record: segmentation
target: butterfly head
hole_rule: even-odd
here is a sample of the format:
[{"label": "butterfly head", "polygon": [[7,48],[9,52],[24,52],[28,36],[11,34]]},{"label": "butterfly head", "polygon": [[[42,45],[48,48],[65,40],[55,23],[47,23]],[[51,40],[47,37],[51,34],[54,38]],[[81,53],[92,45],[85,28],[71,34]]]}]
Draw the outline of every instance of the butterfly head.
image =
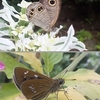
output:
[{"label": "butterfly head", "polygon": [[64,79],[60,78],[59,77],[58,82],[59,85],[63,85],[65,83]]}]

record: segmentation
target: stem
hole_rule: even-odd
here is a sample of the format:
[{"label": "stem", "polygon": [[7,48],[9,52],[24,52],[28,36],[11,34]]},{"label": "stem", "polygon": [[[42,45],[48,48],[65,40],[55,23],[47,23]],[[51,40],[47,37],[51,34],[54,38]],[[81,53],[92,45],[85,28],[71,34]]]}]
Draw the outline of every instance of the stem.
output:
[{"label": "stem", "polygon": [[84,52],[80,54],[71,64],[60,73],[55,77],[54,78],[54,79],[60,77],[58,76],[64,75],[65,72],[66,74],[66,71],[70,71],[74,70],[77,64],[86,56],[88,52]]}]

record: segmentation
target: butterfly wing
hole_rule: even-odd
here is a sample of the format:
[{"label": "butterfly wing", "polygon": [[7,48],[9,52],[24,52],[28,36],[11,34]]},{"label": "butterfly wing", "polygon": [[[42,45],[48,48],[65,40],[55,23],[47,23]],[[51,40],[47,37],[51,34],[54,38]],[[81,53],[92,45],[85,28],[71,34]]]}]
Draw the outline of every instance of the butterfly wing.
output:
[{"label": "butterfly wing", "polygon": [[13,78],[15,82],[15,83],[20,90],[20,85],[27,80],[40,79],[44,79],[48,80],[52,79],[48,77],[39,73],[25,68],[17,67],[14,69],[14,74]]},{"label": "butterfly wing", "polygon": [[51,79],[52,80],[40,79],[35,79],[33,80],[28,80],[22,83],[21,88],[22,93],[26,96],[27,99],[37,100],[41,100],[42,99],[48,95],[52,86],[52,84],[53,80]]},{"label": "butterfly wing", "polygon": [[30,22],[31,22],[35,25],[40,27],[47,31],[48,29],[49,31],[51,20],[50,19],[50,15],[49,17],[47,10],[43,4],[39,2],[34,2],[28,6],[26,12],[26,14]]},{"label": "butterfly wing", "polygon": [[46,7],[48,14],[50,17],[51,22],[50,25],[52,28],[54,26],[59,16],[59,12],[60,14],[62,0],[40,0],[41,3]]}]

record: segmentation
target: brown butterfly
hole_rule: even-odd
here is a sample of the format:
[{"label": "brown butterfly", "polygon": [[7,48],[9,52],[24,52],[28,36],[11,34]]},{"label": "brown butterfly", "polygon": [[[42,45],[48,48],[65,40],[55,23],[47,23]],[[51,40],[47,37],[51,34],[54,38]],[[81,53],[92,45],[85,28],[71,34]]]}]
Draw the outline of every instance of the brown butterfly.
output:
[{"label": "brown butterfly", "polygon": [[14,70],[14,77],[13,75],[14,81],[15,83],[18,88],[20,89],[27,99],[38,100],[40,100],[44,98],[48,97],[49,94],[52,93],[59,91],[60,87],[65,83],[64,79],[59,78],[57,79],[53,79],[39,73],[34,71],[29,70],[24,68],[18,67],[17,66]]}]

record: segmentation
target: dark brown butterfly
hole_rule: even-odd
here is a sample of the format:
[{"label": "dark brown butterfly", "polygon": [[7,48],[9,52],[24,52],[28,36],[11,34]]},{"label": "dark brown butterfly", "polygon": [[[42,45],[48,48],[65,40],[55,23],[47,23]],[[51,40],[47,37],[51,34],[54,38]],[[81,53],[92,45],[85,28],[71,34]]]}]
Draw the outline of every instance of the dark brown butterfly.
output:
[{"label": "dark brown butterfly", "polygon": [[17,66],[14,70],[14,81],[17,87],[20,89],[27,99],[38,100],[40,100],[47,97],[50,93],[53,93],[59,90],[62,85],[63,85],[65,81],[62,79],[61,78],[55,79],[50,78],[37,72],[29,70],[24,68],[18,67]]}]

